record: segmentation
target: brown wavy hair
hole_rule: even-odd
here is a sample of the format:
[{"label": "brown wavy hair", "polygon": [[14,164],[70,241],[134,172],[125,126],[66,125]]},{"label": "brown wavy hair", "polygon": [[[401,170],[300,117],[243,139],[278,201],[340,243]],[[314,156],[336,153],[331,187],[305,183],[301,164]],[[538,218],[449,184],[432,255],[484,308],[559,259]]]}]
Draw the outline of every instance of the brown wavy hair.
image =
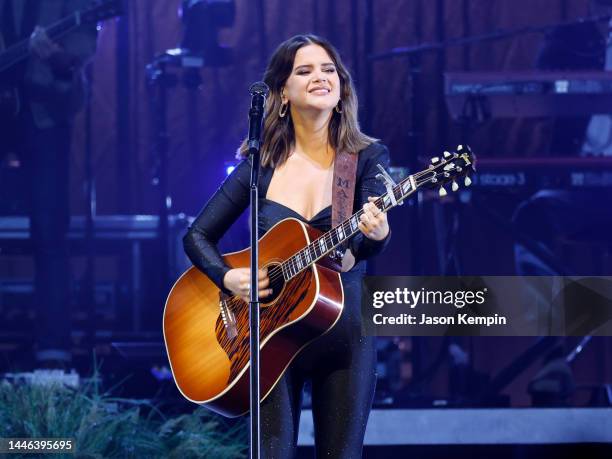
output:
[{"label": "brown wavy hair", "polygon": [[[295,137],[293,124],[289,109],[286,116],[282,118],[278,115],[282,103],[281,96],[281,91],[292,72],[295,56],[299,48],[312,44],[321,46],[328,54],[332,60],[338,73],[340,82],[340,102],[342,113],[333,110],[328,129],[328,141],[335,151],[340,150],[355,154],[377,140],[362,133],[359,126],[358,117],[358,103],[356,93],[351,76],[342,61],[338,52],[327,40],[312,34],[306,34],[295,36],[281,43],[271,57],[265,72],[263,79],[270,89],[269,95],[266,102],[266,115],[263,128],[263,139],[261,151],[261,162],[264,167],[275,167],[284,163],[294,145]],[[240,146],[237,157],[242,158],[249,156],[246,139]]]}]

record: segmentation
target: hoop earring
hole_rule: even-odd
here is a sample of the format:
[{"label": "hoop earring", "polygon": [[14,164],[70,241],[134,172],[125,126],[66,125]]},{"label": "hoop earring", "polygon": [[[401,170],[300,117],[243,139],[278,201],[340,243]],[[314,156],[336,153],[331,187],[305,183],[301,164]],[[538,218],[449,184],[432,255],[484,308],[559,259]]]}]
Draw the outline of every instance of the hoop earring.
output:
[{"label": "hoop earring", "polygon": [[282,103],[278,113],[278,115],[280,118],[284,118],[286,116],[288,109],[289,103]]},{"label": "hoop earring", "polygon": [[335,110],[338,114],[342,114],[343,113],[342,100],[339,100],[338,104],[335,106]]}]

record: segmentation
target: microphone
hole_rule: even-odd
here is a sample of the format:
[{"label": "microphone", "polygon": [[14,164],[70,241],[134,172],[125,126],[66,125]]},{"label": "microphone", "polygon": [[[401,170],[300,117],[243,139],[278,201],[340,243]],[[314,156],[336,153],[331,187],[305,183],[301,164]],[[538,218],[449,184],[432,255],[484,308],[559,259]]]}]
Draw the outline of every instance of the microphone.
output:
[{"label": "microphone", "polygon": [[248,145],[249,155],[258,152],[260,147],[261,129],[263,118],[266,98],[269,93],[269,88],[264,82],[259,81],[252,84],[249,89],[251,96],[251,106],[249,112],[249,122]]}]

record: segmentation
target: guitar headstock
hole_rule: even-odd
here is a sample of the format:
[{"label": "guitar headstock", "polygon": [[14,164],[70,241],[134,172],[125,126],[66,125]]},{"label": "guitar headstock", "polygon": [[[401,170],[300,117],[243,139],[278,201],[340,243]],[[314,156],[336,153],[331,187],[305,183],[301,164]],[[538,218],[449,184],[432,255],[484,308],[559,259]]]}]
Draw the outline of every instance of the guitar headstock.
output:
[{"label": "guitar headstock", "polygon": [[448,195],[445,185],[451,183],[451,190],[454,192],[460,188],[461,181],[465,187],[471,184],[470,176],[475,170],[476,158],[469,147],[465,145],[459,145],[456,150],[451,152],[445,151],[442,157],[436,157],[432,158],[430,167],[422,172],[422,177],[418,178],[419,185],[425,185],[438,188],[440,197]]},{"label": "guitar headstock", "polygon": [[125,10],[124,0],[95,0],[86,8],[80,12],[81,22],[84,23],[95,23],[114,17],[122,15]]}]

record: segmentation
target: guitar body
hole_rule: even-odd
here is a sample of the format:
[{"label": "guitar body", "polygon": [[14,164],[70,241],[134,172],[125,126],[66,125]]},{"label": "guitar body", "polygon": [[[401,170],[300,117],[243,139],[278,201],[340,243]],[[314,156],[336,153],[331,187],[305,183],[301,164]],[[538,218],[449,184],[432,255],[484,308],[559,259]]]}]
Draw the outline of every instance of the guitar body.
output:
[{"label": "guitar body", "polygon": [[[172,371],[178,388],[186,398],[226,416],[236,417],[249,411],[249,305],[240,298],[223,294],[207,276],[192,266],[175,283],[166,302],[163,321],[164,337]],[[332,328],[342,313],[344,297],[339,273],[319,263],[314,263],[295,277],[285,282],[260,304],[260,381],[261,401],[269,394],[291,362],[303,347]],[[262,268],[276,266],[323,234],[298,220],[290,218],[277,223],[259,241],[259,263]],[[250,248],[224,256],[225,263],[234,268],[249,267]]]},{"label": "guitar body", "polygon": [[[296,219],[290,218],[280,221],[259,240],[259,267],[267,268],[273,294],[260,304],[260,387],[262,401],[275,386],[291,362],[306,345],[331,329],[341,316],[344,299],[339,267],[329,259],[328,255],[359,232],[360,210],[324,234]],[[249,305],[240,298],[226,295],[204,274],[192,267],[183,274],[172,288],[165,306],[163,321],[164,338],[174,379],[181,393],[189,400],[226,416],[234,417],[249,412]],[[460,145],[455,153],[444,152],[443,158],[435,157],[426,169],[405,178],[398,184],[383,170],[380,175],[387,185],[388,192],[372,201],[381,211],[386,212],[422,187],[431,186],[438,187],[441,196],[447,193],[441,186],[452,182],[452,192],[458,189],[457,178],[463,177],[466,187],[471,183],[468,175],[474,170],[475,159],[468,147]],[[224,255],[225,264],[235,268],[249,268],[250,250]]]}]

